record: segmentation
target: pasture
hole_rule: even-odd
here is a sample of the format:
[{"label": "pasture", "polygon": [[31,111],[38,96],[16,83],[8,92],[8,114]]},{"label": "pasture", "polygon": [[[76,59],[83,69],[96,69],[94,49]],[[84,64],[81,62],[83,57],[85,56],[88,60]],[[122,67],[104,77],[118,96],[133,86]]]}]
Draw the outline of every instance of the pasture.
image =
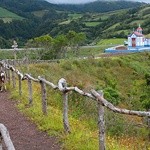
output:
[{"label": "pasture", "polygon": [[19,16],[18,15],[7,10],[1,7],[0,8],[0,19],[1,19],[5,22],[10,22],[14,19],[15,20],[21,20],[24,18]]}]

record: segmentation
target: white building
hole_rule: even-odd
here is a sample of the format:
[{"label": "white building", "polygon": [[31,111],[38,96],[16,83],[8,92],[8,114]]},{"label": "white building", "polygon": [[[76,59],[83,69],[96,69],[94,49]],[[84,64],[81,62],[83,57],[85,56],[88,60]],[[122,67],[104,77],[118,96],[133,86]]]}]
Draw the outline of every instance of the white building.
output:
[{"label": "white building", "polygon": [[140,47],[143,46],[141,47],[145,46],[145,38],[143,34],[142,33],[143,30],[142,29],[140,26],[140,24],[136,31],[132,31],[134,32],[132,33],[128,36],[128,46],[131,47]]}]

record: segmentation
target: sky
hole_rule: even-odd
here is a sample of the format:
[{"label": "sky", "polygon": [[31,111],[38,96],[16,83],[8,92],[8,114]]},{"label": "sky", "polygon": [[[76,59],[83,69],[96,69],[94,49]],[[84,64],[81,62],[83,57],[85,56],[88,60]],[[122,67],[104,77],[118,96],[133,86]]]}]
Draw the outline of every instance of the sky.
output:
[{"label": "sky", "polygon": [[[97,1],[95,0],[47,0],[48,2],[58,4],[56,3],[60,3],[63,4],[61,3],[70,4],[77,4],[90,2]],[[141,2],[150,3],[150,0],[132,0],[130,1]],[[104,0],[100,0],[102,1]],[[110,1],[111,1],[112,0],[110,0]]]}]

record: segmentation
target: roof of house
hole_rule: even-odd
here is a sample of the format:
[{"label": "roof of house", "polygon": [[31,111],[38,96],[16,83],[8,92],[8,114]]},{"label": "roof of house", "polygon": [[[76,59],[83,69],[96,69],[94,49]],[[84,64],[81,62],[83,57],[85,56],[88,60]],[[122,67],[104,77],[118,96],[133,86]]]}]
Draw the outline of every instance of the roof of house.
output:
[{"label": "roof of house", "polygon": [[137,31],[142,31],[143,30],[140,26],[139,28],[138,26]]}]

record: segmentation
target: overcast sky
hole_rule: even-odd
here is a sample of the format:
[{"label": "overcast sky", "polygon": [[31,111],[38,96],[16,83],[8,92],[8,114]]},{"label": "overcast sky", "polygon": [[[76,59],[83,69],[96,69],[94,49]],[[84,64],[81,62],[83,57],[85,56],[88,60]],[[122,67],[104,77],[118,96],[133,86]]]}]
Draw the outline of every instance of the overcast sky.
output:
[{"label": "overcast sky", "polygon": [[[96,1],[97,0],[47,0],[48,2],[53,3],[64,3],[71,4],[84,3]],[[150,0],[133,0],[131,1],[143,2],[150,3]],[[104,0],[100,0],[102,1]],[[111,1],[112,0],[110,0],[110,1]]]}]

